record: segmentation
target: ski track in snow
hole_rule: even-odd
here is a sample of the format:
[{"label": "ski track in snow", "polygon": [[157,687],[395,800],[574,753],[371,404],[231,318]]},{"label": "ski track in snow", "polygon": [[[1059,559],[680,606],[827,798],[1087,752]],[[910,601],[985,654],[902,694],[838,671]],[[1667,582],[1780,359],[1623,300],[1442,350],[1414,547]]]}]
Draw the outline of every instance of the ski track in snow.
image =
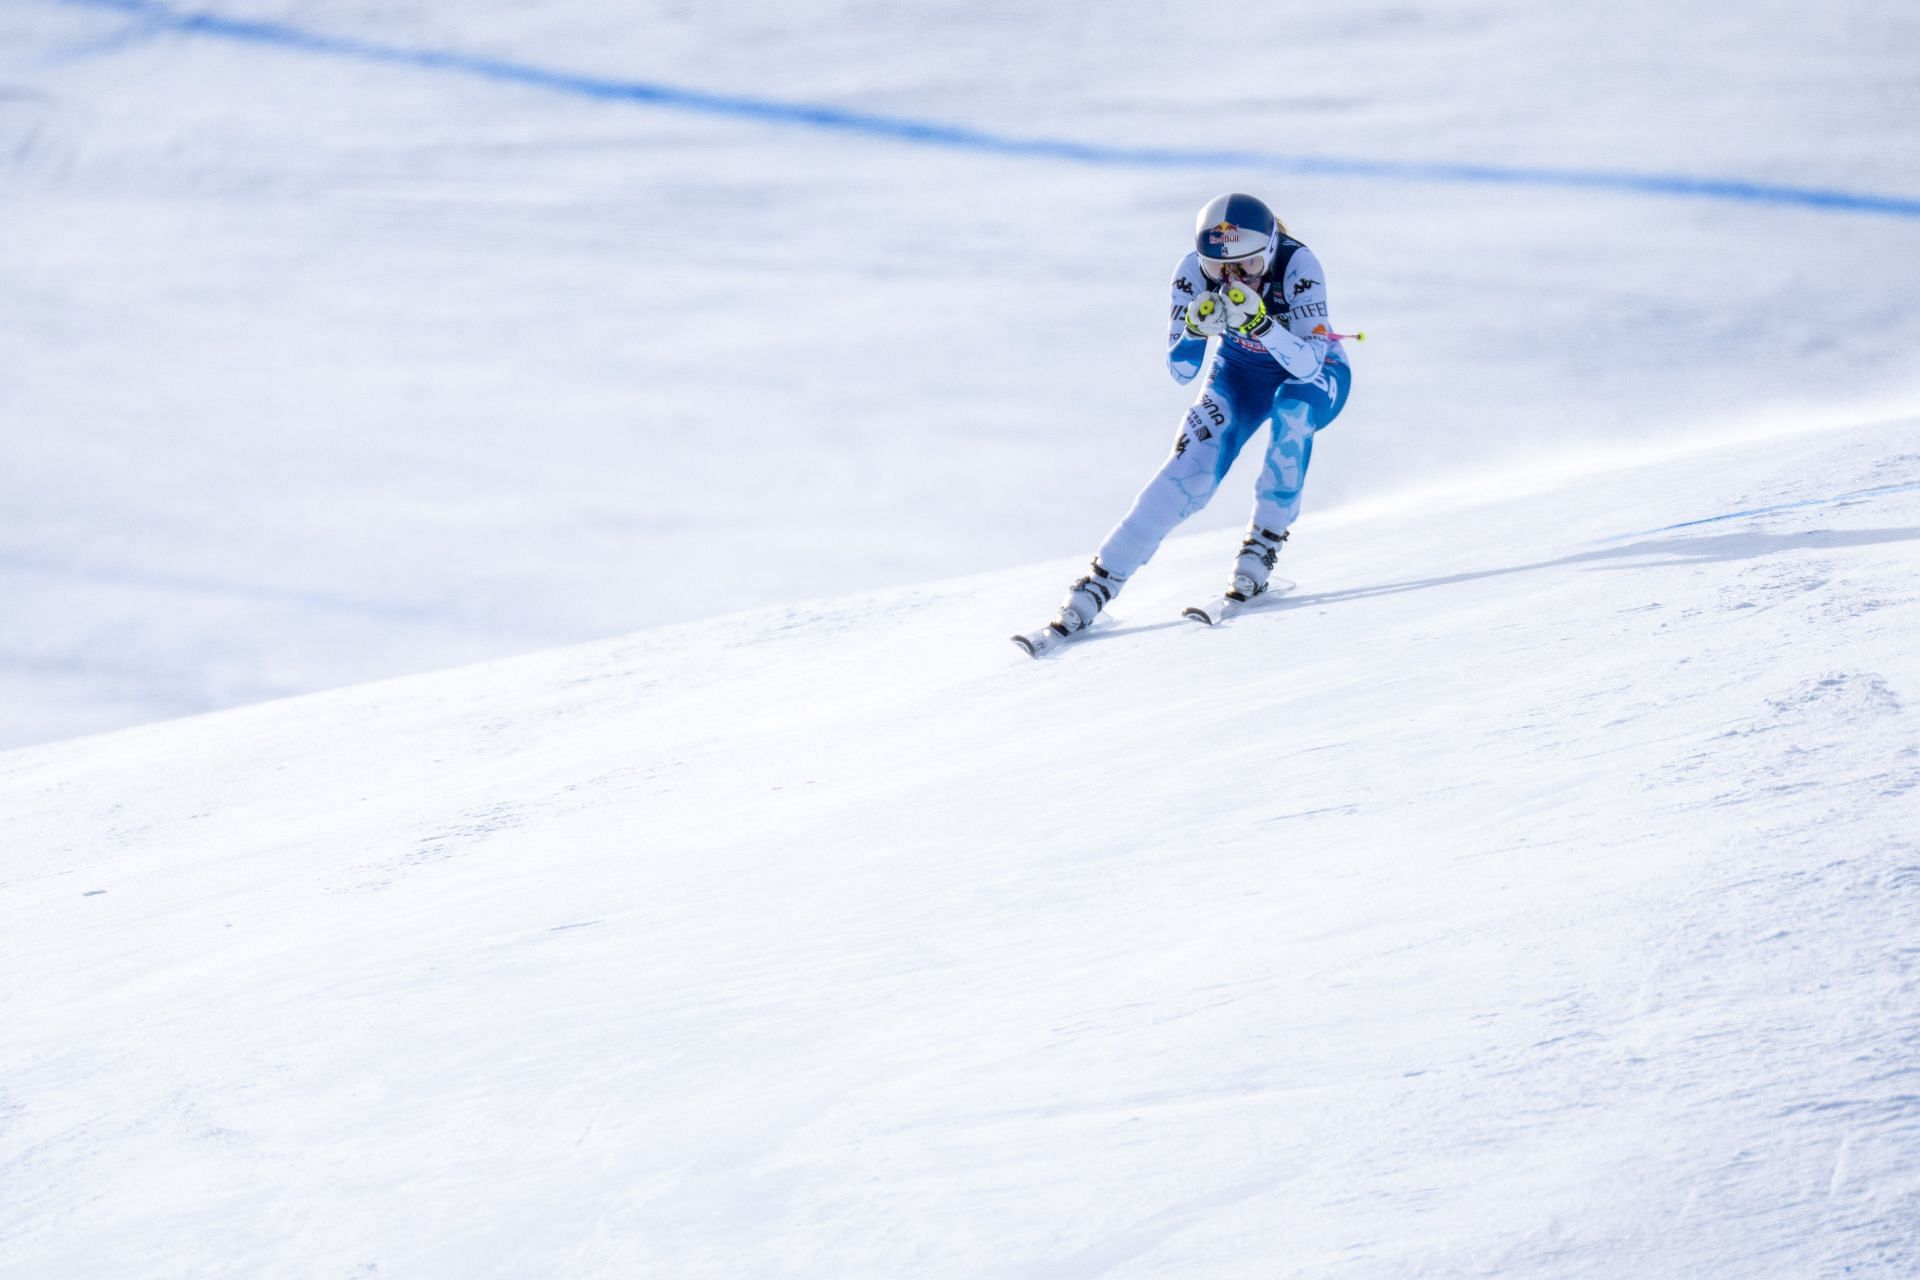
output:
[{"label": "ski track in snow", "polygon": [[[1709,524],[1776,514],[1786,511],[1812,507],[1821,507],[1866,501],[1882,497],[1913,492],[1920,489],[1920,481],[1880,486],[1833,495],[1802,499],[1793,502],[1746,509],[1693,519],[1631,534],[1617,535],[1618,538],[1641,537]],[[1909,459],[1914,463],[1920,466],[1920,459]]]}]

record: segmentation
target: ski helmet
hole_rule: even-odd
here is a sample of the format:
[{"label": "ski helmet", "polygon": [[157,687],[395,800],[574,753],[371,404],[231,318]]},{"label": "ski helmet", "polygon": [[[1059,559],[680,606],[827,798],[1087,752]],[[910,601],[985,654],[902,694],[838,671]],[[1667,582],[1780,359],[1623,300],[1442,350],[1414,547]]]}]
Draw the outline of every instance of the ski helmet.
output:
[{"label": "ski helmet", "polygon": [[1247,276],[1256,278],[1266,273],[1283,230],[1278,219],[1267,205],[1255,197],[1240,193],[1230,193],[1216,197],[1201,209],[1196,220],[1196,250],[1202,271],[1212,280],[1221,280],[1228,266],[1237,267]]}]

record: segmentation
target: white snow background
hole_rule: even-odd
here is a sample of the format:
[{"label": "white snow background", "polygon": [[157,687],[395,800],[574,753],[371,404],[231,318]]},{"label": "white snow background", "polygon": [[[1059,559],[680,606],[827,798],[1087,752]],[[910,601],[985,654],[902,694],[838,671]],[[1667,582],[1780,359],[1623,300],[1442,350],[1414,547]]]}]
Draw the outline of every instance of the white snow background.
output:
[{"label": "white snow background", "polygon": [[[1327,263],[1336,322],[1366,331],[1351,412],[1318,453],[1308,504],[1317,513],[1439,479],[1484,494],[1492,470],[1581,450],[1625,460],[1653,444],[1710,430],[1794,429],[1920,409],[1918,220],[1787,205],[1533,185],[1306,175],[1263,164],[1116,166],[936,147],[598,97],[566,78],[648,83],[945,122],[1016,137],[1378,161],[1661,174],[1920,198],[1920,20],[1907,2],[1837,4],[1815,19],[1799,4],[1355,4],[1241,14],[1242,36],[1164,4],[658,4],[233,1],[207,10],[348,44],[318,51],[171,25],[143,0],[8,0],[0,25],[0,745],[23,744],[732,611],[1090,553],[1163,452],[1190,394],[1162,371],[1165,283],[1205,197],[1235,187],[1264,193]],[[372,56],[393,49],[494,60],[555,75],[550,87]],[[1243,477],[1195,529],[1244,522]]]},{"label": "white snow background", "polygon": [[[205,11],[336,41],[306,49],[188,24],[158,8],[15,0],[0,8],[0,635],[7,740],[21,743],[620,631],[614,639],[0,753],[0,1277],[1907,1277],[1920,1275],[1920,329],[1909,299],[1920,276],[1920,21],[1902,6],[1366,5],[1264,16],[1270,37],[1229,40],[1173,8],[232,4]],[[1223,574],[1247,474],[1130,586],[1105,631],[1038,665],[1003,639],[1040,618],[1167,445],[1187,395],[1159,369],[1164,277],[1205,194],[1264,191],[1327,261],[1338,322],[1367,329],[1350,413],[1321,439],[1283,602],[1209,633],[1176,613]],[[1508,181],[1112,164],[928,146],[581,93],[585,76],[959,123],[998,135],[1536,171],[1671,175],[1887,197],[1884,208]],[[398,47],[564,72],[573,89],[389,56]]]}]

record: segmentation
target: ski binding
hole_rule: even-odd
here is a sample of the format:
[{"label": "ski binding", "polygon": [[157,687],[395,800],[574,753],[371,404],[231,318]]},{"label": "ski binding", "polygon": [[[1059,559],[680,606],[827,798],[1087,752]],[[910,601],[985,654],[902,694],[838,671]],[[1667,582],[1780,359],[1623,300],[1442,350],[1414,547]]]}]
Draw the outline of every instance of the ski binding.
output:
[{"label": "ski binding", "polygon": [[1051,623],[1033,632],[1013,635],[1010,639],[1030,656],[1037,659],[1053,651],[1069,639],[1071,634],[1056,629]]},{"label": "ski binding", "polygon": [[1216,597],[1202,605],[1190,606],[1182,611],[1182,617],[1213,626],[1217,626],[1250,607],[1257,607],[1276,597],[1294,589],[1297,584],[1289,580],[1276,578],[1269,582],[1267,588],[1258,595],[1250,598],[1238,598],[1224,594]]}]

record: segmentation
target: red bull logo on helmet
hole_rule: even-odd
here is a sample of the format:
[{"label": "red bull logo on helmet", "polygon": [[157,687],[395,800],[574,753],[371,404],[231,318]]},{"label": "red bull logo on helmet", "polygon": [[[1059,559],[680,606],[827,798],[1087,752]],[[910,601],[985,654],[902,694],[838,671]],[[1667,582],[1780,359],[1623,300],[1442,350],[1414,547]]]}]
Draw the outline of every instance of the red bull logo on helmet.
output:
[{"label": "red bull logo on helmet", "polygon": [[1207,234],[1207,243],[1211,246],[1225,246],[1237,244],[1241,236],[1241,229],[1230,223],[1222,222],[1210,228]]}]

